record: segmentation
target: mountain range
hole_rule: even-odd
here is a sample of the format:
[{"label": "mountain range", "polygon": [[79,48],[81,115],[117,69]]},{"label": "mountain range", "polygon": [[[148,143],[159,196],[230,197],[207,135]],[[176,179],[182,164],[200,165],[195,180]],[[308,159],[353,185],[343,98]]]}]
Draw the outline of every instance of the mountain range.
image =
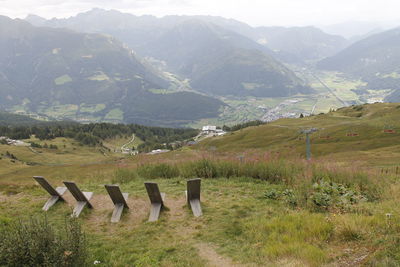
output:
[{"label": "mountain range", "polygon": [[[116,11],[95,10],[62,20],[45,20],[36,16],[29,16],[25,21],[0,17],[0,91],[5,97],[0,100],[0,108],[17,112],[33,113],[63,119],[73,119],[81,121],[106,121],[168,126],[181,126],[200,119],[217,117],[226,104],[217,98],[229,96],[283,97],[312,93],[312,89],[276,58],[277,54],[266,46],[230,29],[221,27],[227,20],[220,18],[171,16],[161,19],[149,16],[138,17]],[[246,28],[245,24],[233,22]]]},{"label": "mountain range", "polygon": [[123,41],[140,54],[143,48],[149,43],[153,42],[178,25],[188,21],[197,20],[212,24],[236,33],[275,51],[275,56],[284,61],[291,63],[298,63],[310,60],[321,59],[325,57],[330,56],[344,48],[348,43],[346,39],[340,36],[328,34],[314,27],[252,27],[245,23],[236,20],[213,16],[167,16],[160,18],[148,15],[142,16],[136,16],[132,14],[123,13],[115,10],[105,10],[96,8],[87,12],[81,13],[76,16],[64,19],[55,19],[47,20],[34,15],[30,15],[25,19],[36,26],[62,27],[73,29],[79,31],[99,33],[107,33]]},{"label": "mountain range", "polygon": [[94,9],[69,18],[48,20],[31,14],[24,21],[0,16],[0,93],[5,96],[0,101],[0,108],[9,110],[83,121],[100,121],[123,122],[167,126],[182,126],[201,119],[218,117],[227,105],[223,102],[226,98],[267,97],[288,97],[313,94],[314,90],[304,81],[296,75],[292,68],[306,70],[315,68],[320,70],[335,71],[366,82],[366,86],[358,90],[383,89],[393,90],[386,101],[400,101],[399,71],[397,63],[400,57],[399,40],[399,29],[379,32],[370,32],[363,36],[355,37],[350,40],[338,35],[329,34],[315,27],[252,27],[239,21],[212,16],[168,16],[160,18],[152,16],[137,16],[113,10]]},{"label": "mountain range", "polygon": [[368,83],[367,88],[376,90],[387,89],[391,89],[395,91],[385,99],[388,101],[400,101],[400,68],[399,64],[400,60],[400,28],[397,28],[370,36],[357,42],[333,56],[325,59],[318,63],[318,67],[322,69],[338,71],[351,75],[354,77],[359,78]]},{"label": "mountain range", "polygon": [[[70,30],[39,27],[35,27],[22,20],[14,20],[1,16],[0,21],[0,95],[5,96],[0,99],[1,108],[6,109],[17,106],[29,112],[50,114],[50,111],[60,114],[72,112],[77,120],[86,118],[115,121],[135,122],[139,123],[163,125],[167,124],[178,125],[183,122],[218,115],[219,110],[224,104],[219,100],[192,92],[173,92],[169,94],[152,93],[151,91],[169,87],[170,82],[147,64],[143,64],[133,51],[125,46],[113,37],[97,34],[78,33]],[[172,104],[179,100],[179,107]]]}]

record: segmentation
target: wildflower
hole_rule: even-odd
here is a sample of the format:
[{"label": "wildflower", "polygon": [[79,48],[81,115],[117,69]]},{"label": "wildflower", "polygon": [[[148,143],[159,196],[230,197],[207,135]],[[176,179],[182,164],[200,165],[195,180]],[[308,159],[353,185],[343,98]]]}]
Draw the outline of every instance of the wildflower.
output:
[{"label": "wildflower", "polygon": [[93,264],[96,265],[102,263],[98,260],[95,260]]},{"label": "wildflower", "polygon": [[72,255],[72,251],[65,251],[64,254],[64,256],[68,257],[68,256]]}]

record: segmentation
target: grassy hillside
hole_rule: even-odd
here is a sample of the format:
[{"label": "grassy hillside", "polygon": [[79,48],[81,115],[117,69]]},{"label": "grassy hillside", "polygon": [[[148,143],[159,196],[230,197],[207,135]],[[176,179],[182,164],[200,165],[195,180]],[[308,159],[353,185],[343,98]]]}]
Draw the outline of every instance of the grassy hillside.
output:
[{"label": "grassy hillside", "polygon": [[[67,180],[74,180],[82,190],[95,192],[92,201],[94,209],[84,211],[79,220],[87,237],[88,266],[99,260],[104,266],[396,266],[400,258],[399,243],[399,197],[400,193],[398,160],[400,153],[397,134],[382,134],[385,122],[399,117],[400,108],[394,104],[376,104],[345,108],[333,113],[293,120],[282,120],[266,125],[246,128],[225,137],[207,139],[197,147],[185,148],[166,154],[155,155],[123,156],[98,147],[83,146],[68,138],[58,138],[46,141],[34,140],[42,145],[57,145],[58,149],[21,147],[0,145],[0,231],[16,221],[44,216],[41,208],[49,196],[30,177],[43,174],[55,187]],[[143,185],[144,181],[155,181],[166,195],[165,209],[157,223],[147,223],[150,203]],[[110,183],[118,183],[124,192],[129,192],[128,204],[130,208],[123,214],[121,223],[110,224],[113,205],[103,186]],[[203,217],[195,218],[187,207],[184,193],[187,178],[202,177],[202,199]],[[58,203],[46,213],[48,221],[57,229],[61,230],[75,203],[70,193],[65,193],[66,203]],[[312,126],[325,129],[313,135],[314,160],[308,163],[303,159],[302,150],[305,140],[298,140],[298,129]],[[360,134],[353,137],[345,136],[349,125],[353,125],[351,132]],[[122,140],[109,141],[109,145],[118,145]],[[332,139],[320,139],[329,134]]]},{"label": "grassy hillside", "polygon": [[[387,165],[394,164],[400,156],[398,146],[400,127],[397,119],[400,115],[400,104],[368,104],[343,108],[334,112],[298,119],[283,119],[264,125],[245,129],[229,134],[224,137],[217,137],[206,140],[199,145],[203,150],[212,147],[216,147],[218,151],[237,152],[253,149],[257,150],[272,151],[290,156],[305,155],[305,140],[301,130],[309,128],[318,128],[317,132],[311,135],[312,145],[312,154],[316,157],[335,158],[335,161],[356,161],[364,159],[370,160],[375,164]],[[395,133],[385,133],[384,130],[394,129]],[[359,136],[346,136],[352,133]]]}]

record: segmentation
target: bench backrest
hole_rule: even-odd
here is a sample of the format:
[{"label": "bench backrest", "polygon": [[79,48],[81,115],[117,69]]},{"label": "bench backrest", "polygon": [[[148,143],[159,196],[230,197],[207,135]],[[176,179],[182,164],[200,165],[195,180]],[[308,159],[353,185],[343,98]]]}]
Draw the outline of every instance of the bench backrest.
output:
[{"label": "bench backrest", "polygon": [[147,182],[145,182],[145,186],[149,197],[152,204],[153,203],[163,203],[163,201],[159,190],[158,185],[157,183]]},{"label": "bench backrest", "polygon": [[119,186],[117,185],[105,185],[105,187],[112,200],[114,204],[124,204],[124,206],[128,206],[127,205],[126,201],[121,191]]},{"label": "bench backrest", "polygon": [[200,178],[196,178],[187,181],[187,192],[188,200],[197,199],[201,200],[200,199],[200,194],[201,180]]},{"label": "bench backrest", "polygon": [[77,186],[74,182],[64,182],[64,183],[68,189],[77,201],[82,201],[89,202],[83,193]]},{"label": "bench backrest", "polygon": [[32,177],[48,192],[51,196],[60,196],[60,195],[48,182],[44,177],[40,176],[36,176]]}]

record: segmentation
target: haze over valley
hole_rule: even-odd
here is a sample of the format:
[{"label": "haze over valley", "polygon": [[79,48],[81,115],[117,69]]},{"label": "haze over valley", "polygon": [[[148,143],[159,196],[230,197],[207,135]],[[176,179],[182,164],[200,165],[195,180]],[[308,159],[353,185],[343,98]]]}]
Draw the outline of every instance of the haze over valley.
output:
[{"label": "haze over valley", "polygon": [[380,101],[399,101],[397,81],[399,76],[395,58],[400,56],[397,29],[389,30],[370,28],[371,32],[345,37],[327,33],[315,26],[289,27],[267,26],[253,27],[237,20],[214,16],[171,16],[158,17],[146,15],[139,16],[118,11],[96,8],[67,18],[46,19],[35,15],[29,15],[23,20],[2,16],[0,20],[1,50],[0,61],[1,109],[11,112],[30,115],[42,119],[59,120],[68,119],[83,122],[119,122],[166,126],[191,126],[198,127],[204,124],[230,125],[251,120],[269,121],[282,117],[296,117],[302,114],[315,114],[348,105]]}]

